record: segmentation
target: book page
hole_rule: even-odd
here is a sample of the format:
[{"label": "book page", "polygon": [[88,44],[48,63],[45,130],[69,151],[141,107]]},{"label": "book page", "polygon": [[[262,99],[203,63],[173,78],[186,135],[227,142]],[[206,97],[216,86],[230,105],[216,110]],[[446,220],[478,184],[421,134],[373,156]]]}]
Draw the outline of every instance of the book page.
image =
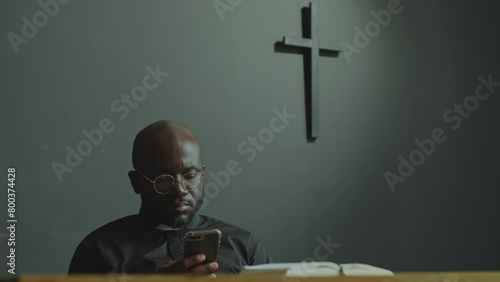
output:
[{"label": "book page", "polygon": [[351,263],[347,264],[340,264],[342,271],[345,276],[394,276],[393,272],[389,270],[373,266],[367,264],[355,263]]}]

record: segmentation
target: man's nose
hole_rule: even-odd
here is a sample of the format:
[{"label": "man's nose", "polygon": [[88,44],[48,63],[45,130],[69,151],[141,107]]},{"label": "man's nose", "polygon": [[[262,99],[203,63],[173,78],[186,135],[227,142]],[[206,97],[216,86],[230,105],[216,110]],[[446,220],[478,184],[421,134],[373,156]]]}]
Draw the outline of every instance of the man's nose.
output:
[{"label": "man's nose", "polygon": [[174,193],[179,196],[187,195],[188,191],[183,185],[182,178],[183,177],[178,175],[175,180],[174,187]]}]

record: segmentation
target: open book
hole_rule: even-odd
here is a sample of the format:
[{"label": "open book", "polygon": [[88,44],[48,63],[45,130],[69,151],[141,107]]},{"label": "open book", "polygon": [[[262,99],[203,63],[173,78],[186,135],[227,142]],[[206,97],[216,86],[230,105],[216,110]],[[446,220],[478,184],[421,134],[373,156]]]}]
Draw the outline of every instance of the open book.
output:
[{"label": "open book", "polygon": [[356,263],[342,264],[337,264],[332,262],[324,261],[322,262],[310,262],[288,263],[275,263],[249,266],[245,266],[240,275],[265,274],[277,274],[281,273],[289,277],[309,277],[342,276],[342,275],[349,276],[394,276],[393,272],[389,270],[365,264]]}]

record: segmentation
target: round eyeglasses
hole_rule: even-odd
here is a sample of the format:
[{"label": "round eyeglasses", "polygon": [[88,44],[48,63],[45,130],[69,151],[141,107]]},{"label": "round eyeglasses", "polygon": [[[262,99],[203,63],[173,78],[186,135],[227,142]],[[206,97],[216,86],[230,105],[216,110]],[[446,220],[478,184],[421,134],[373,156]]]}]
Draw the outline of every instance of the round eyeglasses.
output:
[{"label": "round eyeglasses", "polygon": [[[149,178],[137,168],[135,168],[142,176],[152,184],[156,192],[160,194],[165,195],[170,193],[175,190],[175,186],[176,180],[174,176],[168,174],[164,174],[157,176],[153,181]],[[183,188],[188,191],[192,191],[197,189],[202,186],[201,183],[203,182],[204,174],[204,165],[201,170],[188,172],[183,175],[180,183]]]}]

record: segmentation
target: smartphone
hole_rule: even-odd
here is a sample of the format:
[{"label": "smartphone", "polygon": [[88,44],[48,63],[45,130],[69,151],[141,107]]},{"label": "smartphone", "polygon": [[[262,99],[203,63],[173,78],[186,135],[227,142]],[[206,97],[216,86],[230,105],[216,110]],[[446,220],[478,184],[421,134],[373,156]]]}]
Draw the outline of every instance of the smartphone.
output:
[{"label": "smartphone", "polygon": [[219,254],[220,243],[222,232],[218,229],[213,229],[211,230],[202,230],[190,231],[185,234],[184,239],[184,258],[192,256],[196,254],[204,254],[206,258],[203,263],[213,262],[217,262]]}]

